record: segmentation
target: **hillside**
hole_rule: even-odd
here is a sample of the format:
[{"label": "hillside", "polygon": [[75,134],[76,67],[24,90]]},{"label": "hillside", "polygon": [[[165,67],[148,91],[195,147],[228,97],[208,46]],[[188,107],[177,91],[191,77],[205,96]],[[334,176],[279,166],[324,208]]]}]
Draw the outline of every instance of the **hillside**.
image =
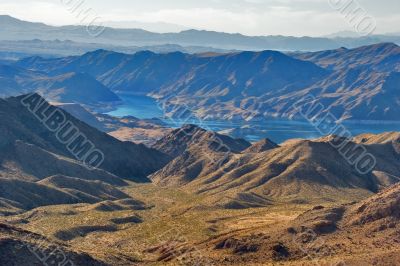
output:
[{"label": "hillside", "polygon": [[227,136],[208,131],[193,125],[186,125],[181,128],[173,131],[169,134],[155,143],[154,148],[168,154],[174,159],[163,168],[150,177],[153,182],[161,186],[182,185],[186,184],[196,179],[201,176],[209,174],[216,171],[231,159],[234,155],[239,153],[249,147],[250,143],[241,139],[233,139]]},{"label": "hillside", "polygon": [[[261,265],[265,264],[308,265],[311,258],[322,265],[336,264],[342,261],[349,265],[369,265],[376,261],[382,261],[384,265],[395,265],[399,258],[397,238],[399,224],[398,205],[399,185],[390,186],[399,182],[399,135],[396,131],[380,134],[365,134],[355,137],[346,148],[351,149],[355,143],[362,143],[377,159],[376,167],[371,173],[361,174],[352,167],[332,145],[343,139],[331,136],[313,140],[290,140],[278,146],[268,139],[252,145],[242,140],[215,134],[193,125],[186,125],[181,129],[173,130],[156,146],[177,157],[151,177],[156,183],[135,184],[128,182],[121,187],[104,181],[56,175],[34,180],[17,180],[11,175],[7,178],[0,178],[0,211],[7,216],[0,217],[0,223],[7,223],[9,227],[17,226],[69,245],[69,249],[87,253],[95,259],[113,265],[146,264],[178,264],[182,257],[190,264],[198,263],[220,265]],[[221,143],[216,146],[216,135]]]},{"label": "hillside", "polygon": [[5,65],[0,65],[0,85],[2,88],[0,95],[3,97],[20,95],[21,94],[30,92],[22,86],[19,81],[29,81],[38,78],[43,78],[44,75],[33,71],[29,71],[21,68]]},{"label": "hillside", "polygon": [[[153,181],[164,186],[177,187],[213,198],[217,204],[231,208],[239,208],[257,205],[262,205],[270,201],[315,202],[362,198],[378,191],[399,181],[400,171],[400,165],[398,159],[398,148],[391,142],[383,142],[379,141],[363,142],[367,151],[375,156],[377,163],[373,171],[365,175],[361,174],[340,155],[339,151],[332,146],[334,139],[330,138],[323,138],[315,140],[298,140],[290,141],[263,151],[258,148],[260,144],[256,144],[240,154],[227,153],[222,165],[208,164],[199,159],[207,156],[214,159],[219,158],[217,153],[202,149],[205,143],[198,145],[191,145],[183,155],[177,158],[161,170],[151,176]],[[349,142],[344,151],[349,154],[357,142],[358,136],[354,142]],[[380,140],[379,136],[374,138]]]},{"label": "hillside", "polygon": [[[240,265],[241,261],[251,262],[255,265],[263,264],[302,265],[309,265],[311,260],[314,264],[325,265],[336,265],[340,264],[351,265],[396,265],[399,260],[398,230],[399,222],[399,207],[398,209],[400,187],[396,185],[377,195],[358,203],[331,207],[317,206],[295,218],[275,223],[271,226],[252,227],[240,232],[230,232],[196,245],[201,254],[208,254],[205,259],[213,263],[221,265]],[[180,250],[189,246],[182,247],[176,246],[173,251],[165,252],[160,252],[160,259]]]},{"label": "hillside", "polygon": [[205,130],[195,125],[185,125],[173,131],[158,141],[152,147],[173,157],[179,156],[192,146],[200,146],[216,152],[228,152],[238,153],[249,147],[250,143],[243,139],[234,139],[228,136]]},{"label": "hillside", "polygon": [[97,104],[100,102],[115,102],[120,101],[119,97],[99,82],[87,74],[77,73],[68,73],[66,74],[49,78],[45,80],[34,81],[33,83],[26,85],[34,88],[34,91],[47,96],[45,96],[48,100],[67,103],[72,102],[77,102],[87,104]]},{"label": "hillside", "polygon": [[[327,73],[323,70],[311,63],[298,60],[285,55],[279,52],[270,51],[258,52],[244,52],[228,54],[216,54],[211,56],[191,55],[180,53],[157,54],[147,51],[140,52],[130,55],[101,50],[97,50],[78,57],[68,57],[64,59],[45,59],[37,57],[23,59],[17,63],[18,66],[41,71],[55,75],[71,72],[79,72],[88,73],[115,91],[122,91],[147,93],[155,91],[159,88],[168,90],[170,85],[188,85],[188,90],[199,89],[203,87],[204,93],[221,85],[228,86],[233,90],[230,94],[237,94],[239,89],[246,85],[250,95],[252,90],[257,90],[251,93],[259,94],[258,88],[269,79],[270,89],[282,89],[287,86],[294,84],[298,86],[302,84],[309,84]],[[214,80],[216,76],[216,70],[218,70],[218,79]],[[181,93],[182,88],[177,88],[177,92]],[[167,64],[170,68],[163,68]],[[283,73],[283,69],[290,70]],[[245,85],[250,79],[252,82]],[[194,77],[190,77],[194,72]]]},{"label": "hillside", "polygon": [[88,180],[99,180],[114,185],[126,185],[125,181],[115,175],[100,169],[89,169],[81,163],[66,156],[61,156],[38,147],[32,144],[29,144],[18,140],[13,143],[3,147],[0,155],[2,168],[0,171],[0,176],[6,178],[17,178],[22,180],[37,181],[50,176],[60,174],[77,177]]},{"label": "hillside", "polygon": [[97,180],[93,181],[84,180],[82,179],[58,175],[56,176],[52,176],[38,182],[36,183],[63,190],[87,203],[95,203],[108,200],[111,201],[125,199],[129,199],[130,197],[115,187],[111,185]]},{"label": "hillside", "polygon": [[97,129],[104,132],[117,139],[123,141],[130,141],[139,144],[143,144],[149,147],[153,145],[157,141],[169,133],[172,129],[166,126],[162,120],[156,118],[154,119],[140,119],[132,116],[122,117],[115,117],[105,114],[96,113],[86,108],[79,104],[73,103],[64,103],[52,102],[50,103],[68,112],[76,118]]}]

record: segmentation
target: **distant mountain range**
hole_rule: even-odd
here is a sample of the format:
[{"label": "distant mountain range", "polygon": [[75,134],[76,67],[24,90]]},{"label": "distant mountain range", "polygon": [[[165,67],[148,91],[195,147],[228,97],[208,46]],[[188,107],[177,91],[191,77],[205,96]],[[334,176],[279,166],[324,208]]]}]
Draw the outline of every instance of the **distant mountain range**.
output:
[{"label": "distant mountain range", "polygon": [[90,43],[76,42],[68,40],[44,40],[35,39],[31,40],[16,40],[8,41],[10,40],[0,41],[0,59],[13,61],[27,57],[35,56],[50,57],[61,57],[75,55],[81,55],[85,53],[100,49],[110,50],[123,53],[132,54],[140,51],[147,50],[158,53],[167,53],[180,51],[186,53],[197,53],[212,52],[223,53],[230,52],[230,50],[220,49],[210,47],[194,46],[184,46],[173,44],[154,45],[144,46],[122,46],[94,43]]},{"label": "distant mountain range", "polygon": [[350,37],[336,37],[332,38],[324,37],[301,37],[279,36],[247,36],[240,34],[232,34],[208,31],[191,30],[187,30],[177,33],[155,33],[139,29],[126,29],[106,28],[103,33],[96,37],[89,36],[85,26],[67,26],[57,27],[46,25],[42,23],[35,23],[23,21],[6,15],[0,16],[0,40],[31,40],[36,39],[52,41],[57,39],[63,41],[68,40],[85,43],[94,43],[121,46],[149,46],[171,44],[183,46],[198,46],[232,50],[266,50],[268,49],[290,51],[311,51],[331,49],[335,49],[344,46],[350,48],[382,42],[391,42],[400,44],[400,36],[376,35],[365,37],[354,38]]},{"label": "distant mountain range", "polygon": [[[267,118],[280,118],[302,119],[294,105],[304,97],[302,104],[306,106],[316,100],[324,105],[323,114],[331,113],[339,120],[399,120],[399,111],[400,47],[391,43],[383,43],[352,49],[342,48],[320,52],[283,54],[275,51],[251,52],[240,52],[225,54],[210,53],[191,55],[178,52],[165,54],[156,54],[148,51],[144,51],[131,55],[102,50],[91,52],[81,56],[51,59],[36,57],[26,58],[14,64],[19,67],[56,76],[64,75],[68,73],[84,73],[93,77],[114,92],[149,94],[162,101],[168,99],[165,110],[166,114],[175,117],[179,115],[179,105],[185,102],[186,112],[202,119],[243,120],[261,120]],[[307,98],[311,94],[313,99]]]},{"label": "distant mountain range", "polygon": [[161,33],[175,32],[179,32],[185,30],[189,29],[188,28],[184,26],[176,24],[163,22],[151,22],[129,21],[106,21],[102,23],[102,24],[108,27],[114,28],[125,29],[133,29],[137,28],[149,31]]}]

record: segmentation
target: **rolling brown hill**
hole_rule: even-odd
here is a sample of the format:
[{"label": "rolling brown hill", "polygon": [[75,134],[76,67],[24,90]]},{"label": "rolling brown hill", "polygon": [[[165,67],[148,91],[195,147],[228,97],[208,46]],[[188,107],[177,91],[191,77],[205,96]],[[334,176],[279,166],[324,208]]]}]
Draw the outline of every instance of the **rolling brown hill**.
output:
[{"label": "rolling brown hill", "polygon": [[387,133],[377,134],[362,134],[354,138],[354,141],[358,143],[369,144],[393,144],[394,147],[398,147],[400,142],[400,133],[398,132],[385,132]]},{"label": "rolling brown hill", "polygon": [[[286,201],[302,203],[362,199],[388,186],[400,181],[400,171],[399,150],[391,142],[371,141],[376,139],[386,138],[386,134],[376,136],[370,135],[371,142],[364,144],[365,148],[376,158],[377,163],[373,171],[366,174],[359,173],[340,153],[333,145],[336,139],[332,137],[323,138],[314,140],[296,140],[284,143],[279,147],[259,153],[247,152],[240,154],[229,154],[222,165],[206,164],[200,159],[205,157],[218,158],[218,154],[191,145],[185,154],[178,157],[164,168],[151,176],[153,181],[164,186],[178,187],[213,198],[216,204],[232,208],[241,208],[250,206],[268,204],[272,201]],[[347,144],[344,149],[345,154],[351,154],[360,137],[356,137],[354,141]]]},{"label": "rolling brown hill", "polygon": [[162,169],[151,176],[152,181],[160,185],[181,185],[186,184],[200,177],[211,173],[217,170],[221,167],[237,154],[249,147],[251,144],[242,139],[234,139],[228,136],[218,134],[213,132],[207,131],[199,127],[192,125],[186,125],[179,129],[175,130],[157,142],[153,147],[175,158]]},{"label": "rolling brown hill", "polygon": [[0,133],[2,137],[0,141],[0,214],[5,215],[11,215],[44,206],[55,205],[84,203],[93,204],[113,205],[131,209],[146,209],[144,203],[133,198],[121,191],[118,187],[127,186],[128,182],[122,179],[126,178],[141,182],[148,181],[147,174],[157,170],[168,161],[168,156],[142,145],[119,141],[96,129],[89,126],[58,108],[50,105],[37,94],[32,96],[42,101],[48,112],[59,111],[83,133],[105,154],[105,161],[101,168],[89,168],[75,158],[63,143],[57,139],[56,135],[44,126],[21,102],[24,96],[5,99],[0,99]]}]

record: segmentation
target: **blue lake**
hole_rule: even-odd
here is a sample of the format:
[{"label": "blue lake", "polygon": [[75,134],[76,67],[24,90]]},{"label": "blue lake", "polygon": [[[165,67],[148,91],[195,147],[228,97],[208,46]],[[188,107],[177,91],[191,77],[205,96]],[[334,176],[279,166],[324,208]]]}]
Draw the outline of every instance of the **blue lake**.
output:
[{"label": "blue lake", "polygon": [[152,98],[146,96],[138,95],[119,94],[118,96],[123,100],[123,103],[117,107],[117,109],[106,114],[118,117],[128,116],[132,116],[143,119],[148,119],[158,117],[163,117],[163,112],[158,106],[156,101]]},{"label": "blue lake", "polygon": [[[235,137],[241,137],[251,141],[257,141],[265,138],[269,138],[278,143],[283,142],[288,139],[299,138],[309,139],[316,138],[321,136],[317,129],[312,125],[305,121],[279,120],[273,120],[258,122],[242,122],[220,121],[206,121],[197,119],[189,121],[187,120],[182,121],[163,118],[164,114],[154,99],[146,96],[130,95],[122,94],[118,96],[123,100],[123,104],[118,106],[114,111],[107,113],[116,117],[130,116],[134,116],[141,119],[158,118],[162,119],[167,125],[174,128],[179,127],[183,124],[188,123],[196,124],[208,130],[218,131],[227,130]],[[365,133],[378,133],[390,131],[400,131],[400,122],[388,122],[382,123],[374,121],[363,122],[347,121],[342,124],[354,135]]]}]

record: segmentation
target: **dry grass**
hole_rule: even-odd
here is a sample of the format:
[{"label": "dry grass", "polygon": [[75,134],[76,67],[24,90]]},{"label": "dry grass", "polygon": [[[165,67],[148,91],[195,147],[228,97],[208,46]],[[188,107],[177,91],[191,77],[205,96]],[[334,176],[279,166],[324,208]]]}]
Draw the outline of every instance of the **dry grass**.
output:
[{"label": "dry grass", "polygon": [[[166,188],[162,189],[151,184],[131,185],[125,188],[124,192],[155,207],[145,210],[97,211],[88,204],[66,205],[42,207],[17,216],[0,219],[15,224],[27,230],[45,235],[51,239],[58,240],[57,236],[67,235],[64,241],[76,249],[88,253],[97,258],[113,264],[123,263],[116,258],[122,255],[134,260],[138,259],[147,262],[156,261],[159,255],[144,251],[165,242],[177,240],[189,245],[205,242],[209,239],[233,232],[247,232],[279,222],[292,219],[309,206],[298,208],[294,206],[272,206],[267,208],[236,210],[227,210],[211,206],[208,198],[201,196],[189,194],[179,190]],[[122,223],[113,221],[135,215],[140,216],[143,222],[139,223],[130,222]]]}]

